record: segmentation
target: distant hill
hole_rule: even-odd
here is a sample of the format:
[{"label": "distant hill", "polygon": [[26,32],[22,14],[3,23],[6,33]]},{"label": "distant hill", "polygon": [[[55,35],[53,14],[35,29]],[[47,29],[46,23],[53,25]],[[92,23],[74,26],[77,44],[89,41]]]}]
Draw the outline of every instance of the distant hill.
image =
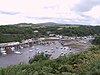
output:
[{"label": "distant hill", "polygon": [[61,25],[62,25],[62,24],[51,22],[47,22],[45,23],[40,23],[36,24],[39,25],[50,26]]},{"label": "distant hill", "polygon": [[73,25],[71,26],[80,25],[82,24],[64,24],[52,22],[47,22],[45,23],[39,23],[35,24],[31,23],[24,23],[12,24],[8,24],[10,25],[14,25],[23,27],[32,26],[68,26]]},{"label": "distant hill", "polygon": [[19,24],[15,24],[13,25],[24,27],[29,26],[33,26],[35,24],[29,23],[17,23]]},{"label": "distant hill", "polygon": [[51,22],[48,22],[44,23],[39,23],[35,24],[31,23],[24,23],[12,24],[14,25],[23,27],[28,26],[53,26],[64,25],[64,24],[57,23]]}]

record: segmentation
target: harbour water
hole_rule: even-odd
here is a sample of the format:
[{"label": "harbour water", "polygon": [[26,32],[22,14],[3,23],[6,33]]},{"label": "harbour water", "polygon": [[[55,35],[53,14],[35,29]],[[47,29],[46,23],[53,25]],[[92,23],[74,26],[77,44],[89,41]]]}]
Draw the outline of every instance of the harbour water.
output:
[{"label": "harbour water", "polygon": [[52,42],[48,45],[36,45],[30,48],[25,48],[18,50],[22,53],[20,54],[16,54],[12,53],[14,54],[9,54],[4,56],[0,56],[0,67],[7,67],[7,66],[19,64],[21,62],[28,63],[29,59],[33,57],[37,52],[43,52],[45,54],[51,54],[51,58],[53,59],[57,58],[61,55],[67,54],[70,53],[70,49],[67,47],[63,47],[58,41],[54,41],[52,44]]}]

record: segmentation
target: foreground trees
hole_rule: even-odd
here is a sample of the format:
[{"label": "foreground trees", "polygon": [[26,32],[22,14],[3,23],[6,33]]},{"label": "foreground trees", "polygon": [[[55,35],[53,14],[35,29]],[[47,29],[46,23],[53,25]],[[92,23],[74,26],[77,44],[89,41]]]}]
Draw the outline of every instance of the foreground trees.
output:
[{"label": "foreground trees", "polygon": [[91,42],[96,45],[100,45],[100,36],[98,36]]}]

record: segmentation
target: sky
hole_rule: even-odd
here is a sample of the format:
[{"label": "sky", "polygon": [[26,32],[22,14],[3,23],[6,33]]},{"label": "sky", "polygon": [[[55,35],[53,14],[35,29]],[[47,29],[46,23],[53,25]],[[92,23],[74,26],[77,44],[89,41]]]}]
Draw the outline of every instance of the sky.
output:
[{"label": "sky", "polygon": [[94,25],[99,25],[100,23],[100,0],[0,0],[0,25],[10,24],[25,23],[35,23],[33,24],[37,23],[52,22],[58,23],[69,24],[82,24],[91,25],[89,24]]}]

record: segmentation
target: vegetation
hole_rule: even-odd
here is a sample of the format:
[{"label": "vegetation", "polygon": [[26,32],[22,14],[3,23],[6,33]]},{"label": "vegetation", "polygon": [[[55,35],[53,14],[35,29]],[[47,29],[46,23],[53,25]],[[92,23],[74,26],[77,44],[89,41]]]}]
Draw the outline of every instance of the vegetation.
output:
[{"label": "vegetation", "polygon": [[[67,36],[82,36],[93,35],[97,34],[98,36],[100,33],[100,26],[41,26],[35,27],[37,26],[22,27],[15,25],[17,26],[13,25],[8,25],[10,26],[0,26],[0,43],[10,42],[15,41],[20,41],[24,39],[34,38],[32,37],[36,38],[34,37],[43,37],[47,36],[45,37],[49,36],[48,32],[52,34],[57,34]],[[39,32],[34,32],[37,31]]]},{"label": "vegetation", "polygon": [[[94,46],[83,52],[81,52],[77,54],[73,54],[61,56],[59,58],[55,59],[50,59],[42,53],[42,54],[35,55],[34,57],[29,60],[29,64],[21,63],[17,65],[12,65],[5,68],[0,68],[0,75],[100,75],[100,37],[96,37],[93,41],[92,43],[97,45],[98,46]],[[91,27],[93,26],[88,26],[70,27],[59,26],[51,27],[52,26],[36,28],[32,27],[28,27],[10,26],[0,26],[0,42],[20,41],[23,39],[27,39],[33,37],[48,36],[48,33],[45,32],[50,31],[50,33],[56,34],[60,34],[70,36],[80,36],[95,35],[95,34],[99,35],[100,31],[100,27],[99,26]],[[38,32],[33,32],[37,30]]]},{"label": "vegetation", "polygon": [[100,45],[100,36],[98,36],[91,42],[96,45]]},{"label": "vegetation", "polygon": [[6,68],[0,68],[0,75],[100,75],[100,46],[96,47],[93,47],[91,48],[87,51],[82,52],[78,54],[71,55],[65,56],[67,55],[63,56],[60,56],[59,58],[51,60],[44,56],[44,54],[40,54],[35,56],[35,57],[30,59],[29,64],[20,63],[19,65],[10,66]]}]

